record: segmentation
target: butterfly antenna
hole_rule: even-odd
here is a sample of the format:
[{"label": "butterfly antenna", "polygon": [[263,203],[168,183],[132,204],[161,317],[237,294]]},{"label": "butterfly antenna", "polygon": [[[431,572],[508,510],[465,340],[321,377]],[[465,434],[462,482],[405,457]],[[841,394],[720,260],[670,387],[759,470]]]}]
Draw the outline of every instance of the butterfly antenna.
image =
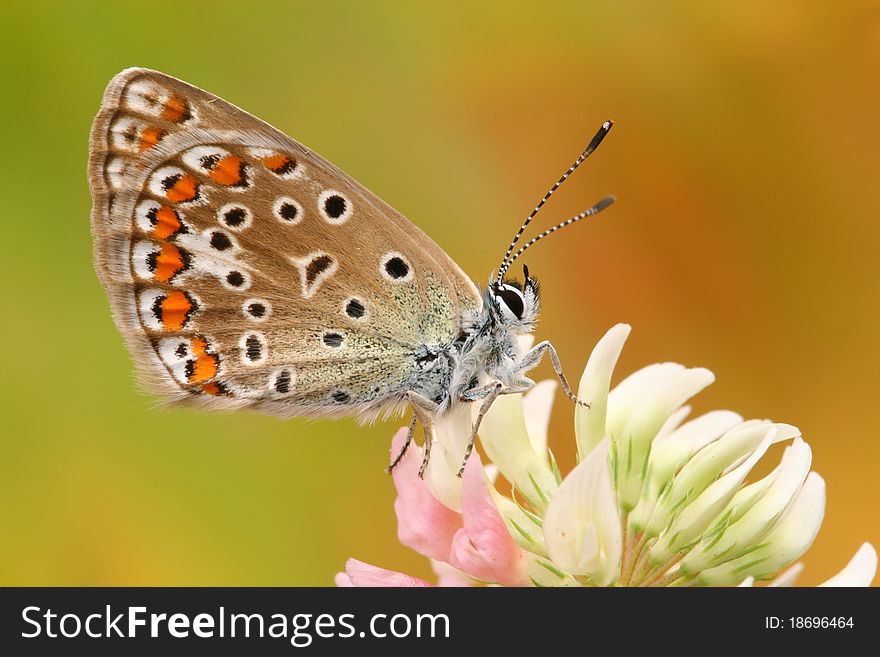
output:
[{"label": "butterfly antenna", "polygon": [[516,259],[522,255],[525,251],[539,241],[560,229],[568,226],[590,216],[597,214],[616,201],[615,196],[609,196],[604,198],[590,208],[544,231],[530,240],[519,249],[502,267],[499,273],[499,281],[501,281],[503,276]]},{"label": "butterfly antenna", "polygon": [[585,149],[574,162],[562,175],[543,197],[524,221],[517,232],[509,246],[499,267],[498,283],[502,281],[503,274],[507,271],[511,263],[509,259],[522,234],[541,209],[555,192],[567,179],[589,156],[598,147],[613,125],[613,121],[607,120],[602,125]]}]

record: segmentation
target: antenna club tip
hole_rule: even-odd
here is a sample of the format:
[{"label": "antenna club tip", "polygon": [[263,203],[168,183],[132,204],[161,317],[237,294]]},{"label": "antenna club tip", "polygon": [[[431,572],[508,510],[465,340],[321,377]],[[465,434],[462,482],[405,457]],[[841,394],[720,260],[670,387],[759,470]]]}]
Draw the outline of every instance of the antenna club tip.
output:
[{"label": "antenna club tip", "polygon": [[604,198],[595,205],[597,213],[614,203],[617,200],[615,196],[611,195]]},{"label": "antenna club tip", "polygon": [[610,119],[605,121],[602,125],[603,130],[607,131],[606,132],[610,130],[614,124],[614,122]]}]

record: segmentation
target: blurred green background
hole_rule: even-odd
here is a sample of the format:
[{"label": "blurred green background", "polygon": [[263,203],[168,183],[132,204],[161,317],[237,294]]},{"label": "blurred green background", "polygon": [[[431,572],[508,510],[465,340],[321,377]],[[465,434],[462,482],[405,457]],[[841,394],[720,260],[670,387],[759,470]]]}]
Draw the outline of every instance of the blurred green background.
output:
[{"label": "blurred green background", "polygon": [[[878,164],[880,149],[880,5],[873,1],[696,3],[692,2],[451,3],[225,2],[208,3],[3,3],[0,25],[2,275],[9,297],[0,334],[3,343],[0,585],[327,585],[348,556],[429,577],[427,561],[396,543],[392,481],[382,472],[395,422],[360,428],[353,421],[282,421],[246,413],[222,416],[184,410],[160,410],[132,384],[132,367],[92,268],[86,164],[89,127],[108,79],[132,65],[157,68],[216,93],[273,123],[346,170],[425,229],[479,282],[484,282],[523,217],[606,117],[617,122],[610,138],[546,209],[542,222],[564,218],[612,192],[620,201],[600,218],[530,252],[528,263],[545,287],[540,338],[552,338],[575,381],[594,342],[616,321],[635,327],[618,369],[622,374],[660,359],[710,367],[719,380],[696,400],[697,412],[719,407],[798,424],[814,449],[814,467],[828,482],[825,527],[807,557],[803,583],[816,583],[839,570],[865,538],[880,545],[877,410],[880,390]],[[559,396],[551,436],[556,453],[570,465],[571,405]]]}]

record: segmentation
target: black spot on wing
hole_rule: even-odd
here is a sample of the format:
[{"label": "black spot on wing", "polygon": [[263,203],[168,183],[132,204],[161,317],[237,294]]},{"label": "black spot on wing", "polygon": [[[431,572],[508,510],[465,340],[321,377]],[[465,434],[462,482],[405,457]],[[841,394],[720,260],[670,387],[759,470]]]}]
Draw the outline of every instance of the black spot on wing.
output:
[{"label": "black spot on wing", "polygon": [[357,299],[350,299],[346,305],[345,310],[346,314],[351,318],[358,319],[364,316],[366,311],[364,305]]},{"label": "black spot on wing", "polygon": [[262,343],[256,335],[250,335],[246,338],[245,345],[246,349],[245,354],[250,361],[255,362],[261,358],[262,354]]},{"label": "black spot on wing", "polygon": [[328,332],[323,335],[323,343],[327,346],[331,347],[336,348],[340,347],[343,341],[343,337],[341,334],[334,332]]},{"label": "black spot on wing", "polygon": [[274,387],[277,392],[284,394],[290,392],[292,377],[290,370],[282,370],[277,376],[274,383]]},{"label": "black spot on wing", "polygon": [[306,282],[308,286],[312,285],[319,275],[331,267],[333,263],[333,258],[325,254],[316,257],[308,263],[305,269],[306,278]]},{"label": "black spot on wing", "polygon": [[328,216],[333,219],[337,219],[345,213],[347,204],[344,198],[338,195],[330,195],[324,202],[324,209],[327,215]]},{"label": "black spot on wing", "polygon": [[397,279],[404,278],[409,272],[409,266],[401,257],[394,256],[386,261],[384,266],[386,271],[392,278]]}]

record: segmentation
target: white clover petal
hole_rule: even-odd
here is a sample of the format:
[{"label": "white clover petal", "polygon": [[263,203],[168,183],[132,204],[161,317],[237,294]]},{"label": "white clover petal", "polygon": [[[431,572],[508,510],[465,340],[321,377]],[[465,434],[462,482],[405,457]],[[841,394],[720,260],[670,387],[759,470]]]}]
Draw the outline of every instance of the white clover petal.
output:
[{"label": "white clover petal", "polygon": [[534,555],[524,551],[525,567],[525,572],[526,576],[535,586],[542,587],[578,587],[583,585],[569,574],[562,571],[548,558]]},{"label": "white clover petal", "polygon": [[684,421],[690,414],[692,410],[691,406],[685,405],[676,410],[666,421],[657,433],[654,442],[655,446],[662,441],[679,428]]},{"label": "white clover petal", "polygon": [[536,454],[545,458],[547,454],[548,430],[553,402],[558,382],[552,379],[539,382],[523,396],[522,401],[526,428],[529,439]]},{"label": "white clover petal", "polygon": [[658,432],[670,416],[688,399],[712,383],[715,379],[711,371],[701,368],[674,371],[657,381],[647,389],[633,406],[628,418],[619,433],[611,434],[615,438],[616,466],[615,478],[621,509],[625,512],[631,511],[637,504],[641,494],[647,470],[648,458],[652,443]]},{"label": "white clover petal", "polygon": [[513,485],[518,494],[527,500],[535,509],[543,510],[557,486],[556,479],[548,464],[545,456],[539,456],[535,451],[528,435],[524,414],[522,395],[501,395],[492,405],[482,421],[480,429],[480,441],[488,456],[495,464],[503,476]]},{"label": "white clover petal", "polygon": [[659,495],[686,462],[703,447],[715,441],[732,428],[742,423],[743,419],[740,415],[729,411],[713,411],[692,420],[665,434],[661,431],[651,447],[647,477],[639,503],[630,515],[629,522],[635,532],[641,531],[646,527]]},{"label": "white clover petal", "polygon": [[473,580],[465,573],[457,569],[445,562],[432,559],[429,560],[433,571],[437,577],[437,585],[441,587],[462,587],[473,586]]},{"label": "white clover petal", "polygon": [[657,439],[653,445],[650,460],[651,487],[659,490],[665,482],[675,474],[684,463],[705,446],[718,439],[728,431],[744,421],[738,413],[722,410],[709,412],[682,425],[670,433]]},{"label": "white clover petal", "polygon": [[842,571],[819,585],[823,587],[866,587],[870,586],[876,574],[878,560],[876,551],[870,543],[865,541]]},{"label": "white clover petal", "polygon": [[[543,381],[526,394],[497,398],[483,421],[479,437],[489,459],[483,469],[491,485],[493,528],[498,530],[496,508],[517,548],[504,536],[505,546],[517,551],[516,582],[521,582],[523,572],[535,586],[623,585],[627,586],[714,585],[749,587],[768,579],[771,587],[793,585],[804,567],[795,561],[810,547],[823,520],[825,505],[825,484],[819,475],[810,471],[811,452],[796,427],[764,420],[746,420],[732,411],[714,411],[689,421],[688,399],[715,380],[710,371],[669,362],[642,368],[609,390],[612,374],[631,328],[623,323],[611,328],[595,346],[580,382],[579,396],[593,406],[574,408],[578,465],[562,480],[546,445],[550,415],[557,382]],[[434,496],[451,510],[460,510],[462,483],[457,474],[479,405],[455,405],[450,413],[435,419],[433,452],[425,479]],[[877,552],[866,542],[840,573],[827,581],[824,586],[870,585],[877,570]],[[754,483],[743,483],[772,444],[792,440],[776,469]],[[465,585],[487,580],[483,573],[455,571],[438,563],[434,567],[443,583]],[[504,496],[493,486],[496,475],[503,474],[513,491]],[[522,352],[530,348],[530,336],[519,341]],[[470,570],[463,560],[458,567]]]},{"label": "white clover petal", "polygon": [[783,571],[767,584],[770,587],[793,587],[804,568],[803,563],[798,562]]},{"label": "white clover petal", "polygon": [[[650,536],[656,536],[669,525],[686,500],[698,495],[731,465],[750,455],[761,443],[773,424],[769,422],[748,421],[729,430],[719,439],[710,443],[694,455],[681,469],[671,482],[667,482],[645,525],[644,531]],[[778,429],[773,440],[778,441],[788,434]]]},{"label": "white clover petal", "polygon": [[618,575],[622,546],[618,505],[611,483],[608,460],[610,443],[606,438],[564,479],[547,507],[544,518],[545,544],[554,564],[560,569],[573,575],[587,577],[595,585],[609,585]]},{"label": "white clover petal", "polygon": [[727,516],[726,521],[727,524],[733,523],[743,516],[764,494],[778,477],[781,470],[781,463],[769,474],[763,478],[744,487],[735,495],[726,511]]},{"label": "white clover petal", "polygon": [[490,487],[490,492],[497,508],[507,527],[510,534],[520,547],[542,557],[548,557],[544,541],[544,536],[540,517],[527,510],[509,498],[500,494],[494,487]]},{"label": "white clover petal", "polygon": [[608,331],[593,349],[579,384],[578,398],[590,404],[589,408],[577,405],[575,409],[575,433],[578,451],[578,461],[583,460],[586,456],[606,435],[606,415],[608,408],[610,383],[613,371],[626,340],[631,330],[628,324],[617,324]]},{"label": "white clover petal", "polygon": [[443,504],[454,511],[461,511],[461,479],[456,476],[461,466],[467,442],[470,435],[473,421],[473,405],[463,404],[453,408],[450,412],[435,419],[433,426],[433,439],[429,463],[425,473],[425,480],[434,496]]},{"label": "white clover petal", "polygon": [[[801,432],[797,427],[783,423],[775,423],[776,433],[776,437],[773,443],[783,442],[801,437]],[[748,454],[744,454],[732,462],[722,473],[726,473],[738,466],[744,460],[748,458]]]},{"label": "white clover petal", "polygon": [[787,450],[783,457],[780,469],[773,482],[764,493],[742,517],[721,529],[721,537],[709,536],[680,563],[683,571],[692,573],[700,571],[725,561],[737,559],[742,551],[758,544],[761,539],[768,534],[783,515],[800,490],[809,472],[811,461],[811,451],[809,445],[798,437]]},{"label": "white clover petal", "polygon": [[667,529],[662,532],[652,552],[653,559],[661,563],[667,561],[676,553],[695,543],[719,516],[734,496],[751,470],[773,442],[777,429],[771,426],[764,439],[756,450],[740,465],[711,484],[691,502],[686,504]]},{"label": "white clover petal", "polygon": [[652,387],[658,382],[686,369],[682,364],[667,362],[653,364],[640,369],[625,378],[608,393],[607,414],[605,429],[608,434],[618,434],[625,424],[632,409],[646,391]]},{"label": "white clover petal", "polygon": [[782,518],[768,535],[753,549],[733,560],[703,571],[695,578],[698,584],[716,586],[732,586],[750,575],[756,578],[768,577],[798,559],[810,546],[815,538],[824,516],[825,500],[825,483],[817,473],[811,472]]}]

